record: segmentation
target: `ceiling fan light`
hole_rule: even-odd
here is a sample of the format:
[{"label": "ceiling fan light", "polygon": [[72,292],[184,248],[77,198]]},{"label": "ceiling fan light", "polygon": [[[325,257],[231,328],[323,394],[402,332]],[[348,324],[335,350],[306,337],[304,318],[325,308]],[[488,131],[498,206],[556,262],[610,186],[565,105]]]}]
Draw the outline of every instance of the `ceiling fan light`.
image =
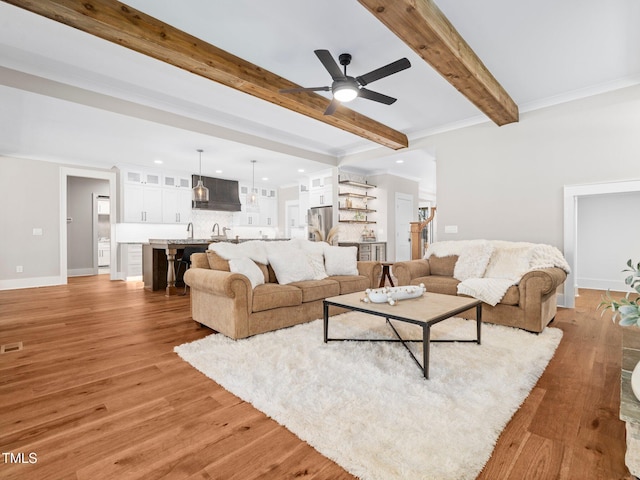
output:
[{"label": "ceiling fan light", "polygon": [[358,89],[350,85],[346,85],[344,86],[337,86],[333,91],[333,97],[342,103],[350,102],[355,99],[358,95]]}]

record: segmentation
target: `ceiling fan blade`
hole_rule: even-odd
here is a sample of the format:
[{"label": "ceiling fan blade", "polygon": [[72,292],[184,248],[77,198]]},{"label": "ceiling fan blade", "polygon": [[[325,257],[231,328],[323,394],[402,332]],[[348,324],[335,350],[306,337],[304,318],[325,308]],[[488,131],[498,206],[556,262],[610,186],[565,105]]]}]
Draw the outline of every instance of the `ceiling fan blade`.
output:
[{"label": "ceiling fan blade", "polygon": [[359,97],[371,100],[388,105],[392,104],[398,99],[373,91],[369,90],[365,88],[359,88]]},{"label": "ceiling fan blade", "polygon": [[340,104],[340,102],[334,98],[333,98],[324,113],[324,115],[332,115]]},{"label": "ceiling fan blade", "polygon": [[286,89],[281,89],[280,88],[279,93],[295,93],[309,91],[331,91],[331,88],[327,86],[323,86],[325,87],[301,87]]},{"label": "ceiling fan blade", "polygon": [[379,68],[356,78],[360,85],[364,86],[375,81],[403,70],[409,68],[411,65],[407,58],[403,58],[384,66]]},{"label": "ceiling fan blade", "polygon": [[328,50],[315,50],[314,52],[321,62],[325,68],[330,74],[333,80],[338,80],[346,78],[344,74]]}]

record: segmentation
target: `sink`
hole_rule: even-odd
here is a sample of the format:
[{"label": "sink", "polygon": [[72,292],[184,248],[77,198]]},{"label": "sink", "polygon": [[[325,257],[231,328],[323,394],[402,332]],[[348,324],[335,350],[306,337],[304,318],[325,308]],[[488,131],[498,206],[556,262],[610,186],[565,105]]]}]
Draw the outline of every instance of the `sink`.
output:
[{"label": "sink", "polygon": [[228,239],[226,235],[212,235],[211,238],[212,241],[227,241]]}]

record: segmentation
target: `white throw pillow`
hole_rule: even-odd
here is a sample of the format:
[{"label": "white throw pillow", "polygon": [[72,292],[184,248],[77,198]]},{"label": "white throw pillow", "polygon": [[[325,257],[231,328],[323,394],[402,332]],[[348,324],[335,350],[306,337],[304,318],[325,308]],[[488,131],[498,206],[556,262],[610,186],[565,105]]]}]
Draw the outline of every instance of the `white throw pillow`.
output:
[{"label": "white throw pillow", "polygon": [[307,258],[314,272],[314,280],[320,280],[326,278],[328,276],[325,270],[324,258],[325,257],[321,254],[306,253]]},{"label": "white throw pillow", "polygon": [[484,275],[485,278],[493,278],[519,280],[524,274],[530,270],[530,265],[531,249],[527,246],[523,247],[507,248],[496,248],[493,253],[490,260]]},{"label": "white throw pillow", "polygon": [[476,244],[471,244],[461,251],[455,265],[453,277],[458,280],[463,281],[472,278],[482,278],[490,260],[493,252],[493,246],[488,242],[479,242]]},{"label": "white throw pillow", "polygon": [[324,255],[324,250],[329,245],[325,242],[314,242],[303,239],[298,240],[298,245],[304,252],[319,255]]},{"label": "white throw pillow", "polygon": [[280,252],[269,255],[268,259],[273,269],[279,284],[286,284],[299,281],[313,280],[315,276],[314,271],[306,255],[302,250],[293,248],[289,251]]},{"label": "white throw pillow", "polygon": [[234,258],[229,260],[229,267],[231,272],[245,275],[251,281],[252,288],[265,283],[264,279],[264,275],[261,269],[256,264],[254,261],[247,257],[242,257],[240,258]]},{"label": "white throw pillow", "polygon": [[213,243],[209,245],[209,249],[214,251],[221,257],[227,260],[234,258],[238,258],[247,257],[256,262],[264,264],[267,264],[267,252],[265,248],[265,242],[259,241],[248,241],[237,244],[226,242]]},{"label": "white throw pillow", "polygon": [[326,245],[324,249],[325,263],[325,268],[327,275],[331,276],[336,275],[359,275],[357,267],[357,247],[348,247],[330,246]]}]

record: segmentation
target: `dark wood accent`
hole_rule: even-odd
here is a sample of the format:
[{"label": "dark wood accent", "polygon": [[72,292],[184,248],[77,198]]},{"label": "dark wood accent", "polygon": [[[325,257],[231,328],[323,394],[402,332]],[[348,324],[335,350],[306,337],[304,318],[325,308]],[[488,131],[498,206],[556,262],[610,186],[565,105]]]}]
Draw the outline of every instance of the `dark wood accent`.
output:
[{"label": "dark wood accent", "polygon": [[239,185],[238,181],[202,176],[193,174],[192,177],[192,185],[197,185],[200,178],[202,179],[203,185],[209,189],[209,202],[204,202],[192,201],[192,208],[219,211],[241,211],[241,203],[239,197]]},{"label": "dark wood accent", "polygon": [[433,221],[436,211],[436,205],[431,210],[430,217],[421,222],[410,222],[411,256],[412,260],[423,258],[425,252],[428,245],[422,245],[421,238],[422,230],[427,227],[428,224]]},{"label": "dark wood accent", "polygon": [[280,94],[278,90],[300,87],[298,85],[277,75],[133,8],[114,0],[48,0],[44,2],[34,2],[30,0],[5,0],[6,2],[104,39],[235,89],[341,129],[393,149],[405,148],[409,145],[406,135],[346,107],[340,105],[333,115],[323,115],[331,100],[314,92],[303,92],[295,94]]},{"label": "dark wood accent", "polygon": [[475,105],[486,115],[499,126],[515,122],[519,119],[518,107],[506,91],[494,77],[475,53],[441,11],[433,0],[357,0]]},{"label": "dark wood accent", "polygon": [[[0,354],[0,451],[5,452],[37,452],[37,464],[0,464],[0,476],[4,480],[32,478],[78,479],[121,478],[257,478],[354,479],[349,474],[281,426],[189,366],[172,351],[175,346],[213,333],[190,320],[189,295],[166,297],[163,292],[145,291],[142,282],[109,281],[106,276],[71,278],[66,286],[0,291],[0,336],[2,345],[23,342],[23,350]],[[624,464],[625,440],[624,423],[618,419],[620,396],[621,328],[595,310],[601,292],[580,290],[576,309],[561,309],[552,325],[564,331],[564,337],[553,359],[533,390],[501,434],[494,452],[478,480],[561,479],[631,479]]]}]

